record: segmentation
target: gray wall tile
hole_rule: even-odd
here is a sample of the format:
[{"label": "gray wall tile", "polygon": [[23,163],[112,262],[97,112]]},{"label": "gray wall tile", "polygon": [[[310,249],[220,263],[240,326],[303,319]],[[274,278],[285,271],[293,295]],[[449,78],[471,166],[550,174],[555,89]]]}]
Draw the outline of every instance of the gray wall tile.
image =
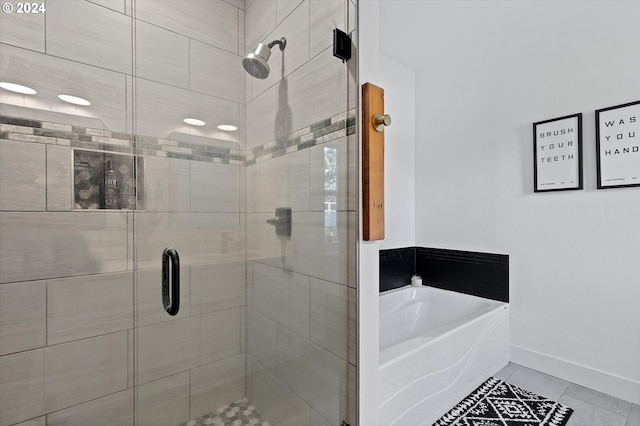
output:
[{"label": "gray wall tile", "polygon": [[47,341],[49,345],[106,334],[128,329],[133,327],[133,272],[122,273],[93,275],[47,281]]},{"label": "gray wall tile", "polygon": [[200,366],[200,348],[199,344],[200,334],[200,317],[195,317],[139,328],[137,332],[138,363],[137,378],[137,384],[143,384]]},{"label": "gray wall tile", "polygon": [[358,388],[357,368],[351,364],[347,364],[347,423],[352,424],[357,424],[357,419],[358,397],[357,386]]},{"label": "gray wall tile", "polygon": [[181,35],[142,21],[137,21],[135,29],[136,49],[136,75],[144,78],[189,89],[189,39]]},{"label": "gray wall tile", "polygon": [[[292,7],[284,20],[279,20],[279,25],[264,39],[266,43],[285,37],[287,41],[285,51],[280,51],[277,46],[272,49],[272,54],[269,61],[270,73],[266,79],[258,79],[251,77],[250,82],[250,93],[247,93],[248,99],[253,99],[260,94],[277,83],[285,76],[291,73],[309,60],[309,5],[307,1],[301,4],[298,0],[286,4]],[[279,107],[284,107],[286,103],[286,91],[279,91]],[[256,45],[248,48],[254,49]],[[279,8],[281,4],[279,0],[278,4]]]},{"label": "gray wall tile", "polygon": [[85,0],[92,3],[111,9],[124,14],[126,9],[125,6],[125,0]]},{"label": "gray wall tile", "polygon": [[[246,24],[245,20],[246,14],[244,10],[238,10],[239,18],[239,33],[238,48],[238,52],[239,56],[243,56],[246,54],[245,49],[245,32]],[[245,0],[238,0],[241,1]]]},{"label": "gray wall tile", "polygon": [[45,416],[35,419],[31,420],[15,425],[16,426],[46,426],[46,418]]},{"label": "gray wall tile", "polygon": [[5,43],[26,49],[44,52],[45,48],[45,13],[31,14],[20,14],[16,12],[18,6],[14,3],[10,3],[14,6],[14,13],[2,13],[0,16],[0,43]]},{"label": "gray wall tile", "polygon": [[218,311],[238,307],[245,306],[246,272],[246,265],[243,260],[242,262],[237,262],[195,265],[191,266],[191,309],[192,315],[196,315]]},{"label": "gray wall tile", "polygon": [[234,53],[238,53],[238,8],[230,4],[221,1],[213,2],[204,2],[197,0],[185,0],[178,2],[171,0],[137,0],[135,4],[136,10],[136,18],[159,26],[200,41]]},{"label": "gray wall tile", "polygon": [[44,349],[29,351],[0,357],[0,396],[0,426],[12,425],[18,422],[45,414],[44,387],[44,380],[45,364]]},{"label": "gray wall tile", "polygon": [[87,425],[112,426],[134,426],[133,400],[134,402],[133,389],[128,389],[121,392],[115,393],[101,398],[52,413],[47,416],[47,426],[83,426]]},{"label": "gray wall tile", "polygon": [[46,365],[45,378],[45,407],[47,412],[55,411],[126,389],[127,385],[128,344],[127,331],[107,335],[45,348]]},{"label": "gray wall tile", "polygon": [[276,0],[277,6],[277,23],[279,24],[293,12],[293,10],[304,0]]},{"label": "gray wall tile", "polygon": [[245,102],[244,85],[244,72],[241,62],[243,57],[191,39],[190,44],[190,86],[191,90],[241,103]]},{"label": "gray wall tile", "polygon": [[46,46],[48,54],[57,56],[123,73],[132,74],[131,18],[116,12],[91,3],[72,0],[58,0],[47,4],[46,18]]},{"label": "gray wall tile", "polygon": [[[274,30],[276,26],[276,0],[260,0],[248,5],[246,10],[245,19],[247,24],[245,29],[246,43],[246,52],[250,52],[257,47],[258,43],[265,41],[266,36]],[[272,41],[267,39],[267,42]]]},{"label": "gray wall tile", "polygon": [[46,343],[46,282],[41,280],[36,282],[25,282],[0,285],[0,355],[43,347]]},{"label": "gray wall tile", "polygon": [[[247,199],[247,212],[270,212],[275,216],[275,209],[279,207],[288,207],[296,211],[309,211],[310,173],[315,172],[310,169],[310,150],[304,150],[251,165],[247,167],[247,180],[248,184]],[[324,175],[324,168],[322,174]]]},{"label": "gray wall tile", "polygon": [[245,6],[245,0],[223,0],[230,4],[240,9],[244,10]]},{"label": "gray wall tile", "polygon": [[247,353],[258,363],[264,368],[268,369],[274,374],[276,374],[277,356],[277,323],[274,321],[251,308],[247,308],[246,312],[247,318]]},{"label": "gray wall tile", "polygon": [[331,352],[335,355],[345,360],[347,359],[347,336],[348,331],[347,327],[348,319],[348,291],[347,287],[312,278],[310,281],[310,337],[312,342]]},{"label": "gray wall tile", "polygon": [[144,159],[145,177],[145,209],[148,211],[162,211],[166,212],[185,211],[189,209],[190,197],[190,167],[192,162],[187,160],[149,156]]},{"label": "gray wall tile", "polygon": [[[346,187],[347,185],[347,209],[350,211],[357,211],[359,200],[359,153],[358,155],[359,143],[358,138],[355,134],[347,137],[348,153],[348,169]],[[339,184],[345,185],[344,179]]]},{"label": "gray wall tile", "polygon": [[80,212],[64,213],[50,212],[48,213],[0,213],[0,232],[3,236],[0,240],[0,282],[6,282],[120,271],[127,270],[127,214],[118,212]]},{"label": "gray wall tile", "polygon": [[[52,122],[51,111],[66,113],[54,115],[63,122],[68,122],[70,113],[74,117],[70,124],[76,124],[89,120],[82,115],[93,116],[92,122],[102,123],[99,128],[103,127],[113,131],[127,132],[126,119],[128,109],[126,107],[125,78],[122,74],[68,60],[0,44],[0,77],[9,81],[22,82],[38,91],[37,97],[19,96],[19,105],[27,108],[20,109],[20,116],[27,116],[31,119],[36,119],[40,116]],[[76,94],[93,102],[89,113],[84,107],[77,107],[56,99],[60,93]],[[0,102],[12,104],[17,102],[6,98],[9,92],[2,90],[0,94]],[[108,13],[117,14],[100,7],[86,3],[91,7],[104,10]],[[87,21],[87,17],[79,18]],[[83,94],[78,93],[79,89]]]},{"label": "gray wall tile", "polygon": [[229,404],[245,397],[245,355],[241,354],[202,366],[198,368],[191,370],[190,391],[190,414],[192,419],[197,418],[205,414],[210,413]]},{"label": "gray wall tile", "polygon": [[355,288],[348,288],[348,317],[347,354],[347,359],[350,364],[355,365],[357,364],[357,347],[358,343],[357,324],[357,294]]},{"label": "gray wall tile", "polygon": [[234,308],[218,312],[202,315],[199,317],[201,321],[200,332],[200,365],[202,365],[232,356],[240,353],[240,308]]},{"label": "gray wall tile", "polygon": [[230,165],[201,162],[191,162],[190,173],[190,210],[196,212],[239,212],[240,204],[240,195],[243,188],[240,187],[240,180],[241,166]]},{"label": "gray wall tile", "polygon": [[141,425],[146,425],[173,426],[181,424],[189,420],[189,372],[182,373],[149,383],[137,387],[137,404],[136,408],[138,415],[137,422]]},{"label": "gray wall tile", "polygon": [[251,307],[282,325],[306,337],[309,337],[309,298],[310,294],[309,285],[309,277],[268,265],[252,262],[252,281],[250,289]]},{"label": "gray wall tile", "polygon": [[[171,138],[170,135],[175,132],[206,137],[217,138],[220,132],[215,128],[219,124],[229,124],[240,127],[240,105],[235,102],[143,79],[136,79],[136,92],[137,132],[142,135],[163,138]],[[198,128],[183,123],[184,118],[195,118],[205,121],[208,125]]]},{"label": "gray wall tile", "polygon": [[[341,212],[328,215],[324,212],[299,212],[292,215],[292,238],[285,243],[284,248],[286,254],[281,267],[296,272],[339,284],[346,284],[347,278],[347,266],[349,262],[349,247],[350,233],[356,232],[348,227],[349,219],[354,214]],[[270,237],[266,234],[264,238],[270,238],[275,243],[276,236]]]},{"label": "gray wall tile", "polygon": [[346,362],[325,351],[302,337],[282,327],[278,327],[278,377],[306,401],[310,404],[310,406],[332,424],[339,424],[346,415],[346,401],[347,379]]},{"label": "gray wall tile", "polygon": [[178,314],[174,316],[170,316],[165,310],[162,304],[161,295],[161,283],[162,277],[160,269],[146,270],[137,272],[137,295],[136,299],[137,307],[137,326],[142,327],[153,324],[181,319],[189,317],[191,312],[191,298],[190,294],[191,290],[191,275],[189,267],[181,267],[180,274],[180,308]]},{"label": "gray wall tile", "polygon": [[137,213],[136,218],[137,234],[139,238],[137,251],[138,255],[138,266],[142,269],[156,269],[161,267],[161,257],[163,250],[167,247],[172,247],[179,252],[181,266],[202,263],[210,263],[230,261],[236,261],[241,259],[239,235],[240,235],[239,213]]},{"label": "gray wall tile", "polygon": [[273,226],[268,224],[267,220],[273,217],[275,213],[249,213],[246,220],[247,226],[247,259],[252,260],[260,259],[261,261],[275,258],[279,258],[285,255],[286,246],[283,241],[278,240],[275,234],[275,230]]},{"label": "gray wall tile", "polygon": [[71,150],[67,147],[47,145],[47,166],[46,170],[47,176],[47,211],[70,211],[73,207],[73,193],[72,195],[73,182],[72,178],[73,174],[73,168],[71,162]]},{"label": "gray wall tile", "polygon": [[304,426],[308,424],[310,407],[285,384],[272,374],[260,366],[256,361],[251,362],[251,385],[252,391],[250,399],[257,410],[271,423],[281,425],[297,425]]},{"label": "gray wall tile", "polygon": [[347,102],[346,95],[346,86],[344,65],[332,55],[332,49],[326,49],[278,84],[281,85],[286,84],[288,103],[292,112],[291,129],[297,130],[326,118],[333,116],[345,111]]},{"label": "gray wall tile", "polygon": [[0,210],[11,211],[45,211],[46,183],[45,144],[29,143],[0,140],[0,184],[2,188],[0,192]]},{"label": "gray wall tile", "polygon": [[333,29],[337,28],[345,32],[348,32],[347,23],[347,13],[345,0],[310,0],[310,27],[311,31],[310,40],[310,49],[311,57],[315,56],[327,48],[333,46]]},{"label": "gray wall tile", "polygon": [[246,115],[248,118],[246,124],[246,146],[247,150],[271,141],[276,140],[277,94],[276,87],[275,86],[246,104]]}]

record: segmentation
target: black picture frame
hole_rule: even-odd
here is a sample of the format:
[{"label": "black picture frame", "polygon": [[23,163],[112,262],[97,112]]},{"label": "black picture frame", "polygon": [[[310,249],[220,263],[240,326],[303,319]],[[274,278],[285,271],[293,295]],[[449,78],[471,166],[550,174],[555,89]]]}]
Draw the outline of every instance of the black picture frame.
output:
[{"label": "black picture frame", "polygon": [[576,190],[583,190],[582,128],[582,112],[533,123],[534,177],[534,192],[542,192]]},{"label": "black picture frame", "polygon": [[623,104],[595,110],[597,166],[597,189],[632,187],[640,186],[640,101]]}]

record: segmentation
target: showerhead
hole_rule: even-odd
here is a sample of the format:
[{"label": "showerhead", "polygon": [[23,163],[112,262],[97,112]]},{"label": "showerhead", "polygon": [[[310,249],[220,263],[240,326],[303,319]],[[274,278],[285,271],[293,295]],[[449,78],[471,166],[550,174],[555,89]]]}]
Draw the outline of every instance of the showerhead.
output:
[{"label": "showerhead", "polygon": [[269,75],[270,69],[268,63],[271,53],[271,49],[274,45],[278,44],[281,51],[286,47],[286,40],[284,37],[279,40],[275,40],[266,45],[263,43],[259,43],[256,49],[247,55],[242,61],[244,69],[252,76],[259,79],[265,79]]}]

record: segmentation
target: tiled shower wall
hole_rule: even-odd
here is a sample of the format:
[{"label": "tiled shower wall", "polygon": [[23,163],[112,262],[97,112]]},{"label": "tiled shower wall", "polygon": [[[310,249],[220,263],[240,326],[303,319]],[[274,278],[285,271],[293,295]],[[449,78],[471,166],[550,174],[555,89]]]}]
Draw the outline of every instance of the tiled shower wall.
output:
[{"label": "tiled shower wall", "polygon": [[[238,71],[244,50],[244,1],[47,0],[46,15],[0,15],[0,77],[36,88],[38,95],[28,97],[0,90],[0,137],[0,425],[50,425],[89,424],[129,425],[178,424],[246,395],[244,331],[246,286],[244,164],[195,153],[195,145],[222,139],[221,145],[243,149],[245,96],[244,75]],[[74,211],[72,149],[79,148],[142,155],[145,166],[145,211]],[[159,302],[160,254],[169,245],[180,251],[182,270],[182,308],[176,318],[165,315]],[[56,99],[59,93],[70,93],[92,100],[90,108],[72,106]],[[202,118],[210,125],[196,130],[182,123],[184,117]],[[238,124],[239,134],[227,135],[214,128],[218,124]],[[134,151],[133,134],[147,151]]]},{"label": "tiled shower wall", "polygon": [[[284,53],[275,48],[270,59],[271,73],[266,80],[246,78],[247,220],[248,285],[247,290],[247,395],[260,413],[272,423],[287,425],[340,425],[343,419],[355,426],[355,374],[356,370],[355,335],[355,273],[357,141],[355,135],[355,75],[353,61],[346,63],[332,56],[332,29],[337,28],[347,31],[355,30],[355,4],[348,0],[248,0],[246,12],[246,48],[248,52],[260,42],[288,38]],[[292,235],[280,238],[266,221],[274,216],[276,207],[290,207],[292,211]]]}]

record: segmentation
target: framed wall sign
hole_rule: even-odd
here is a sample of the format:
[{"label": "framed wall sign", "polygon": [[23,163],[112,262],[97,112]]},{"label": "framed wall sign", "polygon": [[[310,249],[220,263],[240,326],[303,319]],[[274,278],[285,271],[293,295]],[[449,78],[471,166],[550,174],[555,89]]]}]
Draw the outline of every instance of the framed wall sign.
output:
[{"label": "framed wall sign", "polygon": [[582,113],[571,115],[539,122],[533,124],[534,156],[534,192],[569,190],[576,190],[583,189],[582,140]]},{"label": "framed wall sign", "polygon": [[595,111],[596,123],[597,171],[597,189],[640,186],[640,101],[601,109]]}]

